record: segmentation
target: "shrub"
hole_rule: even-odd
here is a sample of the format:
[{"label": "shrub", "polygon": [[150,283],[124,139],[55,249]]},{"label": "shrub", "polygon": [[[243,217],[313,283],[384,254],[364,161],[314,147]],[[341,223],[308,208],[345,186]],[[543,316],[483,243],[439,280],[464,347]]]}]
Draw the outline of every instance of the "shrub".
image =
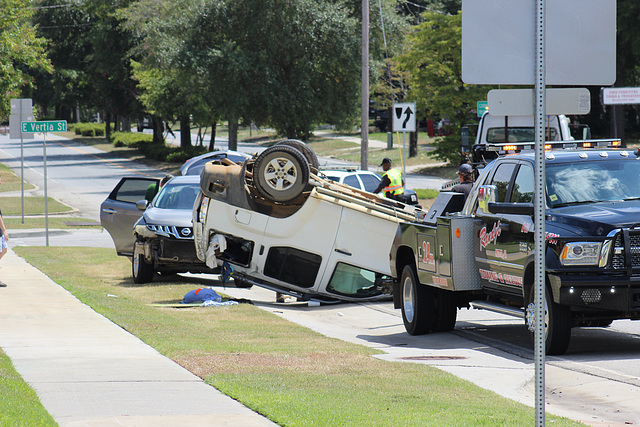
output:
[{"label": "shrub", "polygon": [[133,148],[139,148],[140,144],[147,143],[151,143],[153,139],[153,135],[137,133],[125,132],[113,132],[111,135],[111,140],[114,145],[118,147],[126,146]]}]

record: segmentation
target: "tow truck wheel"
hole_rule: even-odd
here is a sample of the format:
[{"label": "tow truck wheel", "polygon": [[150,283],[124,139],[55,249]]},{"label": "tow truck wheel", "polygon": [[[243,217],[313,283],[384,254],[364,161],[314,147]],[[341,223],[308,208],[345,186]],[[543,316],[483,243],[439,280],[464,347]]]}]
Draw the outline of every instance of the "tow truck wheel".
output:
[{"label": "tow truck wheel", "polygon": [[[565,353],[569,344],[571,332],[571,313],[569,307],[560,305],[554,302],[550,288],[547,286],[545,290],[545,306],[544,317],[545,347],[547,355],[561,355]],[[533,334],[535,331],[535,287],[531,287],[529,302],[526,311],[526,320],[528,328]]]},{"label": "tow truck wheel", "polygon": [[292,147],[285,145],[274,145],[261,153],[257,158],[254,165],[254,171],[253,175],[256,188],[260,194],[271,201],[278,202],[289,202],[301,195],[309,183],[310,172],[308,163],[304,155],[298,150]]},{"label": "tow truck wheel", "polygon": [[144,254],[135,248],[139,245],[134,245],[134,252],[132,262],[132,272],[133,282],[136,284],[143,284],[152,281],[154,273],[153,265],[146,262],[144,258]]},{"label": "tow truck wheel", "polygon": [[432,328],[432,322],[430,319],[430,312],[427,305],[432,298],[433,289],[427,286],[420,285],[417,279],[415,269],[411,264],[404,267],[401,278],[402,306],[402,316],[406,331],[411,335],[420,335],[428,333]]}]

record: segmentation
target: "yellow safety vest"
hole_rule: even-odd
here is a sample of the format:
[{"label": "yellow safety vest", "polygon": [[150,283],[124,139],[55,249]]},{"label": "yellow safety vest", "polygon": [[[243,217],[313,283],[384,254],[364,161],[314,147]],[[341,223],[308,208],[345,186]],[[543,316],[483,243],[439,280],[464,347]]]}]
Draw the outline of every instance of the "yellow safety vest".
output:
[{"label": "yellow safety vest", "polygon": [[400,171],[396,169],[392,168],[387,171],[383,176],[384,178],[385,174],[390,180],[390,185],[382,189],[386,196],[404,194],[404,188],[402,182],[402,175]]}]

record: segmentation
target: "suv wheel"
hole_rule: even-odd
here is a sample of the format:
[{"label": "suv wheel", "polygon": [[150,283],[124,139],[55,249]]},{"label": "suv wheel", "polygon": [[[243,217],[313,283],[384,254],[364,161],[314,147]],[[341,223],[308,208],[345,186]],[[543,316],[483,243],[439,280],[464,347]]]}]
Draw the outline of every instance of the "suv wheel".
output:
[{"label": "suv wheel", "polygon": [[133,282],[136,284],[143,284],[152,281],[154,273],[153,265],[146,262],[145,258],[143,253],[138,250],[138,243],[134,247],[134,253],[132,261],[132,272]]}]

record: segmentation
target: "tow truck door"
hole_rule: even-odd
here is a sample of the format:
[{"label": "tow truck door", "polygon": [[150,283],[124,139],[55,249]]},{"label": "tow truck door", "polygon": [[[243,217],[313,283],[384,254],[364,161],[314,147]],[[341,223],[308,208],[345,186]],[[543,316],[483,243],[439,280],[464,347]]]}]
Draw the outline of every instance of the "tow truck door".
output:
[{"label": "tow truck door", "polygon": [[[486,208],[479,206],[476,211],[476,219],[474,227],[474,231],[478,237],[475,249],[475,256],[479,271],[482,287],[504,290],[504,284],[505,265],[508,261],[507,250],[504,244],[504,237],[509,233],[510,225],[503,215],[490,213]],[[484,183],[497,187],[496,202],[506,202],[509,193],[513,176],[517,167],[517,162],[508,162],[502,162],[496,166],[492,176]]]},{"label": "tow truck door", "polygon": [[[533,219],[530,215],[516,214],[503,214],[501,224],[505,225],[498,239],[498,243],[501,257],[503,286],[510,288],[518,294],[522,291],[524,271],[528,258],[533,252],[533,240],[534,232]],[[521,163],[516,169],[514,178],[510,187],[507,201],[511,203],[533,203],[534,191],[534,180],[533,165],[528,163]]]}]

